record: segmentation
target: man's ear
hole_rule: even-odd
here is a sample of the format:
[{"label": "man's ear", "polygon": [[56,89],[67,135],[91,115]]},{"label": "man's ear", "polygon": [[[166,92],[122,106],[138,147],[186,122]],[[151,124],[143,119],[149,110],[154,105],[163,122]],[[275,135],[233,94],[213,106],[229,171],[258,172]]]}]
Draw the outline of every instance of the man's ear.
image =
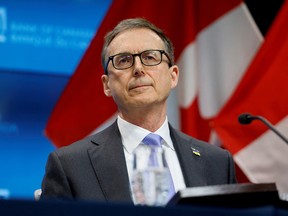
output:
[{"label": "man's ear", "polygon": [[104,93],[107,97],[111,97],[111,93],[109,85],[109,76],[105,74],[104,73],[101,77],[102,82],[103,86]]},{"label": "man's ear", "polygon": [[172,65],[174,66],[171,66],[169,70],[170,70],[171,78],[171,88],[175,88],[177,86],[179,78],[179,69],[177,65]]}]

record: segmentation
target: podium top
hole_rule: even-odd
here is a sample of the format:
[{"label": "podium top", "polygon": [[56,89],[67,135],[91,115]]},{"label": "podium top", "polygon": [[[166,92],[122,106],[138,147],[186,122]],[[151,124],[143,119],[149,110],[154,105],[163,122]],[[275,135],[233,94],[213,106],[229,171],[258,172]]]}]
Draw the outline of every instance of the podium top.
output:
[{"label": "podium top", "polygon": [[246,183],[244,184],[237,184],[219,185],[187,188],[179,191],[174,195],[167,205],[169,206],[178,205],[201,205],[233,207],[251,207],[267,205],[275,205],[280,202],[279,195],[275,183],[264,183],[258,184]]}]

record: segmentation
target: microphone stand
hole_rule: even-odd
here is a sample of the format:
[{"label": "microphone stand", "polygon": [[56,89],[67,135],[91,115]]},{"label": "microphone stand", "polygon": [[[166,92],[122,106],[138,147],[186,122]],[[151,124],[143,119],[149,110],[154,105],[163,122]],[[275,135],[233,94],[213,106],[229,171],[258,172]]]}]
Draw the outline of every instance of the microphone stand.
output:
[{"label": "microphone stand", "polygon": [[285,137],[277,130],[276,129],[268,120],[261,116],[251,116],[251,118],[257,119],[261,121],[269,128],[274,132],[287,144],[288,144],[288,141],[286,137]]},{"label": "microphone stand", "polygon": [[288,144],[288,139],[281,134],[268,120],[261,116],[255,116],[251,115],[248,113],[243,113],[245,114],[241,114],[238,119],[240,124],[249,124],[254,120],[256,119],[261,121],[263,123],[276,134],[287,144]]}]

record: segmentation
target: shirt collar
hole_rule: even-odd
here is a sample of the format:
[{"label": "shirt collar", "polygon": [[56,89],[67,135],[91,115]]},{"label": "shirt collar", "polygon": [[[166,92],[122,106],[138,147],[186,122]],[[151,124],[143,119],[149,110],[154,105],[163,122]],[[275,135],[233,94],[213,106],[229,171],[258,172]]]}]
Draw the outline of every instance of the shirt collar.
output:
[{"label": "shirt collar", "polygon": [[[118,115],[117,122],[121,134],[122,140],[122,144],[123,142],[124,147],[128,153],[133,153],[134,149],[139,145],[144,138],[146,136],[150,133],[152,133],[150,131],[130,123],[126,121]],[[169,126],[167,116],[164,122],[160,128],[156,131],[153,133],[160,135],[163,139],[165,141],[162,143],[173,150],[174,150],[173,144],[171,139],[170,134]]]}]

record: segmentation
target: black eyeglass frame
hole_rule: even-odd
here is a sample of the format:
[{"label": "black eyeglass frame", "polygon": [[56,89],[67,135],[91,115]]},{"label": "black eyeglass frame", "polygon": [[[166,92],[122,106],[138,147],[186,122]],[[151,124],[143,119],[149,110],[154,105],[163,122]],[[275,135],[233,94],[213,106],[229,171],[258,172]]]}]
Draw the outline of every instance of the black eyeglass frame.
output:
[{"label": "black eyeglass frame", "polygon": [[[129,68],[133,66],[135,62],[135,57],[138,56],[139,56],[141,63],[146,66],[155,66],[161,64],[162,60],[163,60],[162,55],[165,54],[165,55],[168,59],[168,66],[171,67],[172,65],[171,60],[167,53],[163,50],[160,50],[153,49],[149,50],[145,50],[140,53],[133,54],[127,53],[119,53],[108,57],[108,60],[105,66],[105,70],[104,68],[105,74],[109,74],[108,73],[107,69],[110,61],[112,61],[112,64],[115,69],[120,70],[124,70]],[[120,69],[116,67],[115,68],[114,62],[113,60],[115,56],[116,56],[122,54],[128,54],[132,56],[134,58],[132,59],[133,61],[130,67]],[[148,51],[159,51],[161,54],[161,58],[159,63],[152,65],[148,65],[144,63],[143,62],[141,56],[144,53]]]}]

